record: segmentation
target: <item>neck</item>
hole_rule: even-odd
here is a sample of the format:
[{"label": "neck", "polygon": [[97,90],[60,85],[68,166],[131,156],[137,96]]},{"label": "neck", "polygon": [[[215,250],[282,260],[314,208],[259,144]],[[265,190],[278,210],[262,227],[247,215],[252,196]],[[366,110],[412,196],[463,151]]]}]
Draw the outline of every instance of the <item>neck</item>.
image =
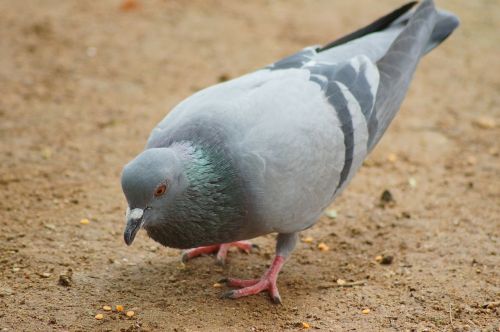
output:
[{"label": "neck", "polygon": [[165,214],[169,219],[155,226],[163,229],[157,233],[148,231],[152,238],[168,246],[181,248],[233,241],[241,227],[246,214],[244,194],[241,181],[228,153],[219,147],[198,145],[193,145],[189,143],[176,143],[170,147],[175,150],[184,164],[184,174],[187,185],[185,189],[177,195]]}]

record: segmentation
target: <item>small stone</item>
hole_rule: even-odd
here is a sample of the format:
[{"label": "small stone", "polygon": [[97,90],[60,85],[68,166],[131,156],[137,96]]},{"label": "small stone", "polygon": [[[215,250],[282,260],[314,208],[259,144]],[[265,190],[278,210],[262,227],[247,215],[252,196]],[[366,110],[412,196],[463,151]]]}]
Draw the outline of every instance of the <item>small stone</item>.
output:
[{"label": "small stone", "polygon": [[368,308],[366,308],[362,310],[362,313],[364,314],[368,314],[372,311]]},{"label": "small stone", "polygon": [[401,217],[408,219],[411,218],[411,214],[409,212],[405,211],[404,210],[401,214]]},{"label": "small stone", "polygon": [[90,223],[89,219],[85,218],[84,218],[80,220],[80,224],[85,225],[86,225]]},{"label": "small stone", "polygon": [[393,260],[393,256],[389,255],[379,255],[375,257],[375,261],[383,265],[388,265],[392,264]]},{"label": "small stone", "polygon": [[133,311],[127,311],[126,314],[127,317],[133,317],[135,314],[135,312]]},{"label": "small stone", "polygon": [[415,178],[412,177],[408,179],[408,183],[411,188],[416,188],[417,184],[417,182]]},{"label": "small stone", "polygon": [[226,73],[223,73],[219,75],[217,79],[219,83],[220,82],[225,82],[229,80],[230,79],[230,75]]},{"label": "small stone", "polygon": [[337,278],[336,283],[341,286],[346,284],[346,281],[343,279],[338,279]]},{"label": "small stone", "polygon": [[4,287],[0,288],[0,297],[3,297],[13,295],[14,293],[12,289],[8,287]]},{"label": "small stone", "polygon": [[111,306],[105,305],[101,308],[105,311],[111,311],[112,310]]},{"label": "small stone", "polygon": [[101,313],[97,314],[96,313],[95,318],[97,320],[102,320],[104,318],[103,314],[99,314]]},{"label": "small stone", "polygon": [[395,205],[395,201],[392,194],[388,189],[384,190],[380,197],[380,206],[383,207],[389,206],[393,206]]},{"label": "small stone", "polygon": [[51,275],[51,273],[47,272],[43,272],[45,273],[40,273],[39,276],[43,278],[49,278]]},{"label": "small stone", "polygon": [[72,282],[71,283],[71,278],[65,274],[61,274],[59,277],[58,284],[65,287],[70,287]]},{"label": "small stone", "polygon": [[44,224],[44,227],[50,230],[56,230],[56,226],[52,224]]}]

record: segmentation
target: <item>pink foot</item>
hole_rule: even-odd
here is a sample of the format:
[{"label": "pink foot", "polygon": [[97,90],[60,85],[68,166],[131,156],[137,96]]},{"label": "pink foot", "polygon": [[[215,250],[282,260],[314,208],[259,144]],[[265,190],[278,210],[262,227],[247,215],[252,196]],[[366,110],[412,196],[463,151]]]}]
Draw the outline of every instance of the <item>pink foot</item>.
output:
[{"label": "pink foot", "polygon": [[278,291],[277,284],[276,284],[278,275],[285,261],[284,256],[276,256],[271,266],[262,277],[261,279],[250,279],[248,280],[229,278],[221,280],[221,282],[225,282],[229,287],[242,287],[239,289],[230,291],[222,295],[222,297],[234,299],[250,295],[254,295],[264,291],[268,291],[274,303],[281,304],[281,298]]},{"label": "pink foot", "polygon": [[207,254],[217,253],[216,259],[218,264],[224,265],[227,255],[227,253],[230,247],[236,247],[245,252],[248,253],[254,248],[258,248],[258,246],[253,244],[248,241],[238,241],[234,242],[207,246],[199,247],[186,250],[182,254],[181,258],[184,263],[191,259],[202,255]]}]

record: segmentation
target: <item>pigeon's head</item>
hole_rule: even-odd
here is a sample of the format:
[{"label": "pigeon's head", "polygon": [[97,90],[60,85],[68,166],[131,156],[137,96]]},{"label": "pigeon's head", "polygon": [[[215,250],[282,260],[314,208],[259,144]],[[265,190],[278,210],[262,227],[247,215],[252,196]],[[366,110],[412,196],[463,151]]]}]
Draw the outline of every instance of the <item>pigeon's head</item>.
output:
[{"label": "pigeon's head", "polygon": [[128,203],[126,215],[126,228],[124,234],[124,240],[128,246],[132,243],[138,231],[141,227],[160,222],[167,218],[168,210],[168,206],[171,205],[176,195],[186,187],[186,182],[182,170],[182,163],[173,149],[165,148],[152,148],[144,151],[126,165],[123,170],[121,178],[121,184]]}]

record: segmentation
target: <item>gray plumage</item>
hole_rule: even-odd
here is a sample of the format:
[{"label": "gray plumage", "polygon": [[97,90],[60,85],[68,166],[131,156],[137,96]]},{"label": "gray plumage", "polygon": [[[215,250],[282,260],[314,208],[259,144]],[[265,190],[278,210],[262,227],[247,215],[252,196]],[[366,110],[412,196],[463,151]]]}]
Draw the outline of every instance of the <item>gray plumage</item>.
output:
[{"label": "gray plumage", "polygon": [[[135,232],[142,226],[153,239],[167,246],[183,248],[235,241],[275,232],[281,234],[277,250],[286,257],[293,248],[297,233],[313,225],[324,210],[342,191],[383,134],[399,109],[420,58],[447,37],[459,23],[452,14],[436,10],[432,1],[423,1],[416,10],[410,11],[410,4],[350,36],[322,48],[310,47],[260,70],[230,81],[219,84],[196,93],[176,106],[151,133],[145,150],[125,167],[122,176],[122,185],[131,210],[138,209],[145,211],[140,220],[128,220]],[[168,186],[167,193],[156,198],[152,193],[162,182]],[[129,231],[127,244],[134,238]]]}]

